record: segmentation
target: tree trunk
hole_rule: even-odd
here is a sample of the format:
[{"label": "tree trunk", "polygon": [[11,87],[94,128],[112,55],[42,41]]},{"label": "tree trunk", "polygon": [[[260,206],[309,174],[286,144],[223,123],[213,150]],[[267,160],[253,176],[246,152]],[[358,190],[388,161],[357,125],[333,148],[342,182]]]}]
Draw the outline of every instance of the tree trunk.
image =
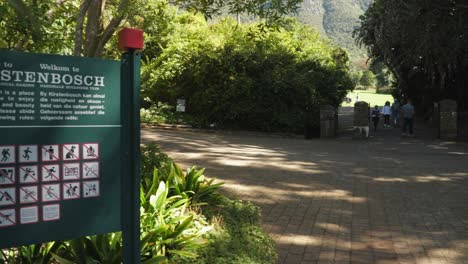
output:
[{"label": "tree trunk", "polygon": [[102,0],[91,0],[91,3],[87,12],[86,36],[86,41],[85,39],[83,54],[87,57],[92,57],[96,48],[98,40],[99,35],[102,31],[102,24],[101,19],[102,11],[101,13],[102,4]]},{"label": "tree trunk", "polygon": [[85,18],[85,16],[88,10],[91,3],[91,0],[86,0],[81,4],[77,18],[75,32],[75,43],[73,55],[76,56],[80,56],[82,52],[83,40],[83,26]]},{"label": "tree trunk", "polygon": [[[104,30],[103,21],[103,15],[106,3],[106,0],[85,0],[81,5],[77,19],[77,23],[75,31],[75,41],[74,56],[98,57],[102,55],[104,48],[120,25],[125,16],[125,12],[131,0],[121,0],[117,9],[116,14],[110,21]],[[82,31],[86,20],[86,25],[85,32]],[[84,33],[86,37],[82,37]]]},{"label": "tree trunk", "polygon": [[119,5],[117,12],[117,13],[111,20],[105,29],[102,33],[94,51],[93,56],[96,57],[101,56],[105,46],[113,35],[117,29],[120,25],[125,15],[124,16],[124,11],[128,6],[130,2],[130,0],[122,0]]}]

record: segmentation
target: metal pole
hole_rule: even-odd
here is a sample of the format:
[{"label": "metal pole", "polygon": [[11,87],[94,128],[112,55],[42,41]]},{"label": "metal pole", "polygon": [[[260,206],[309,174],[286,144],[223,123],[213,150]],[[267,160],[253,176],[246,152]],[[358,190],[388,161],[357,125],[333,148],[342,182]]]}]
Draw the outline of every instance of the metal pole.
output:
[{"label": "metal pole", "polygon": [[140,264],[140,199],[139,195],[140,187],[140,89],[140,55],[133,49],[131,49],[122,55],[121,78],[121,98],[122,141],[122,148],[124,152],[122,163],[123,174],[122,187],[122,221],[123,243],[123,263],[128,264]]}]

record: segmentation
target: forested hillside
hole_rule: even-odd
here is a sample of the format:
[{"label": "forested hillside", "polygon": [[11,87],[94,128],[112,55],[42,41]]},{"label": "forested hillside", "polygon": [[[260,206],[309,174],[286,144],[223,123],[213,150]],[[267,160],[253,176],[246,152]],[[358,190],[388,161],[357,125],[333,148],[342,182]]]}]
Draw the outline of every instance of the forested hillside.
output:
[{"label": "forested hillside", "polygon": [[298,13],[297,16],[301,22],[312,25],[317,28],[320,32],[324,33],[332,40],[339,45],[346,48],[354,59],[365,56],[364,50],[357,48],[352,37],[352,31],[358,26],[359,16],[362,15],[370,4],[372,0],[304,0]]}]

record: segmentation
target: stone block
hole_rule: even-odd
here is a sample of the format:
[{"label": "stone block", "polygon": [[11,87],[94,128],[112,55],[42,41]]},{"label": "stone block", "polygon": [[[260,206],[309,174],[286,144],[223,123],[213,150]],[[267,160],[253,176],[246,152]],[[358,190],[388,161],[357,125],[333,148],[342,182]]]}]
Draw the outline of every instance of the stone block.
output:
[{"label": "stone block", "polygon": [[439,102],[439,123],[440,121],[439,131],[440,139],[449,140],[456,139],[458,134],[458,129],[457,102],[453,100],[446,99]]},{"label": "stone block", "polygon": [[335,137],[336,135],[336,128],[337,130],[335,116],[336,118],[336,110],[333,106],[325,105],[327,106],[322,106],[320,109],[320,137],[322,138]]},{"label": "stone block", "polygon": [[359,102],[357,102],[354,107],[354,126],[369,126],[369,105],[367,102],[361,101]]},{"label": "stone block", "polygon": [[354,109],[354,119],[353,124],[354,128],[353,137],[356,138],[367,138],[369,135],[369,111],[370,111],[368,102],[360,101],[355,104]]}]

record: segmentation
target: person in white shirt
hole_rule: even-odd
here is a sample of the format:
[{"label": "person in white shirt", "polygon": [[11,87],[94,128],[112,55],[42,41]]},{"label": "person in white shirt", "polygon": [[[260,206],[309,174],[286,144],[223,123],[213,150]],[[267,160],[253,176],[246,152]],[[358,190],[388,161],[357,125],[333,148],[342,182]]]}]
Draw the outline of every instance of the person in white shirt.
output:
[{"label": "person in white shirt", "polygon": [[390,117],[392,113],[391,109],[390,102],[387,101],[384,106],[382,110],[382,114],[384,115],[384,127],[390,127]]}]

